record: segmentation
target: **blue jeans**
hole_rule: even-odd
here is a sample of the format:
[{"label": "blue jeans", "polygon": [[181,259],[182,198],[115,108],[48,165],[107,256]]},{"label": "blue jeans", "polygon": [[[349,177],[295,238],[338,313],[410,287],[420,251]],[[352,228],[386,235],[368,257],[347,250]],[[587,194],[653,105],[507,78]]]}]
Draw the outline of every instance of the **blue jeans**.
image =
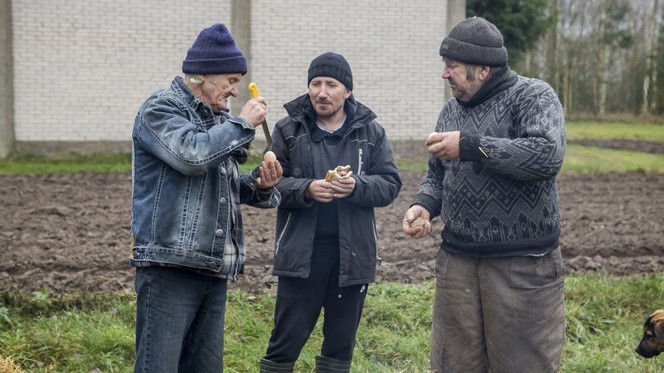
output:
[{"label": "blue jeans", "polygon": [[167,267],[152,266],[136,268],[135,287],[137,295],[136,328],[136,353],[135,372],[223,372],[223,337],[227,284],[226,279],[211,277],[184,269]]}]

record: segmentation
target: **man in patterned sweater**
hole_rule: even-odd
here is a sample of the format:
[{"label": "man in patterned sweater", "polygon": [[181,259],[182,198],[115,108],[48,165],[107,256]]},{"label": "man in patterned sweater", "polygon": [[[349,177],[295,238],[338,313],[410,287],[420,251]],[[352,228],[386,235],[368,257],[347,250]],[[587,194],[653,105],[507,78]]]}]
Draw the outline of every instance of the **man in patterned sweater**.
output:
[{"label": "man in patterned sweater", "polygon": [[454,97],[441,111],[435,130],[426,140],[429,156],[427,175],[403,220],[403,232],[417,239],[431,233],[431,219],[439,214],[443,221],[441,249],[437,257],[437,280],[434,303],[431,342],[431,369],[439,372],[555,372],[559,367],[565,336],[564,297],[563,293],[564,269],[559,243],[560,227],[560,210],[555,178],[562,165],[566,144],[565,125],[562,107],[553,89],[543,81],[523,77],[510,70],[502,35],[495,25],[482,18],[473,17],[460,22],[443,41],[439,51],[445,65],[442,78],[448,80]]}]

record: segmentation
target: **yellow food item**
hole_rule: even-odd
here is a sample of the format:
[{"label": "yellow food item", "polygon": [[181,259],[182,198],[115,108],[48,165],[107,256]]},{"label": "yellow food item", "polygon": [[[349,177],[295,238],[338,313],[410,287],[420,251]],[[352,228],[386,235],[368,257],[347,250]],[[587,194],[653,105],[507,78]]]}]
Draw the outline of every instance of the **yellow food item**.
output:
[{"label": "yellow food item", "polygon": [[352,174],[351,166],[347,165],[345,166],[338,166],[333,170],[328,170],[325,179],[325,181],[329,182],[342,179],[349,178]]}]

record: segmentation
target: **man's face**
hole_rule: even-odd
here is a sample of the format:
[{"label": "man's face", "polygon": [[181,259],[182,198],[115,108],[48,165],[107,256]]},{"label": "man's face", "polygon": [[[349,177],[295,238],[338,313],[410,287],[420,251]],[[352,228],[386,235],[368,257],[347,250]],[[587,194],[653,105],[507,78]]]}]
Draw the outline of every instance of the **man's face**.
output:
[{"label": "man's face", "polygon": [[442,78],[448,80],[453,96],[461,101],[465,102],[469,101],[480,88],[482,83],[473,70],[469,75],[468,65],[455,60],[444,60],[445,66],[443,70]]},{"label": "man's face", "polygon": [[331,118],[343,111],[344,101],[350,96],[351,92],[340,82],[334,78],[321,76],[313,78],[309,85],[309,96],[313,106],[318,116],[324,118]]},{"label": "man's face", "polygon": [[203,102],[211,107],[214,113],[218,113],[228,108],[228,99],[230,96],[237,97],[238,91],[238,85],[242,77],[242,73],[234,73],[232,74],[209,74],[203,76],[203,83],[200,85],[201,93],[198,98]]}]

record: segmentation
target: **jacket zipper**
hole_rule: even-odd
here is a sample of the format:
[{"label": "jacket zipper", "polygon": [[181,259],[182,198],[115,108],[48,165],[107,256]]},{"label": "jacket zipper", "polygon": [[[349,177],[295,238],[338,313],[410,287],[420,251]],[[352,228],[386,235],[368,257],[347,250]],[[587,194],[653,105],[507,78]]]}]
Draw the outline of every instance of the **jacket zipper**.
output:
[{"label": "jacket zipper", "polygon": [[274,256],[276,257],[278,253],[280,246],[281,241],[285,233],[290,221],[291,217],[291,213],[289,213],[285,224],[283,230],[280,232],[279,237],[276,243],[275,247],[275,251]]},{"label": "jacket zipper", "polygon": [[357,174],[358,176],[361,175],[362,167],[363,164],[362,159],[363,152],[361,148],[359,148],[358,151],[358,165]]}]

